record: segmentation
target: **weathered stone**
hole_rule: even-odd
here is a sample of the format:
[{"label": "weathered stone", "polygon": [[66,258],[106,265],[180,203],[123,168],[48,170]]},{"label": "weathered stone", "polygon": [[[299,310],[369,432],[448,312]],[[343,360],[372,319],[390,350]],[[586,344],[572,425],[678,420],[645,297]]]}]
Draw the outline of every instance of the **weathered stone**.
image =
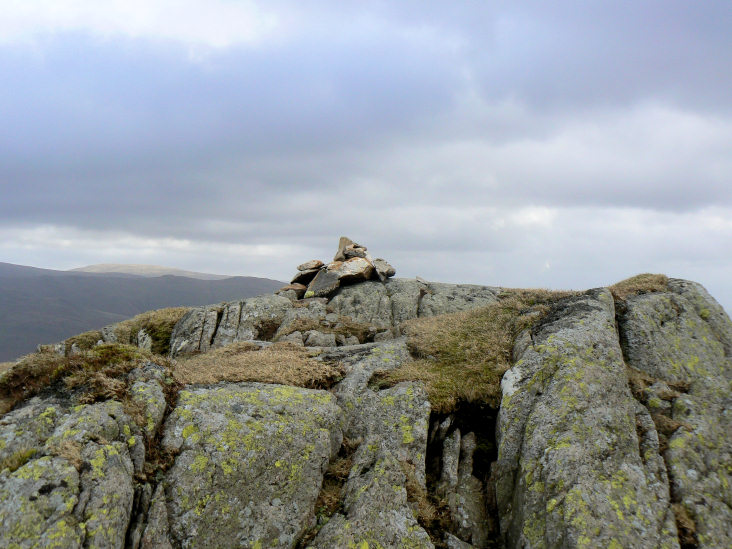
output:
[{"label": "weathered stone", "polygon": [[282,295],[284,292],[293,291],[296,295],[298,299],[302,297],[307,289],[306,285],[298,283],[291,283],[291,284],[284,286],[276,292],[278,295]]},{"label": "weathered stone", "polygon": [[217,547],[224,543],[229,546],[290,548],[307,527],[319,492],[327,463],[337,452],[341,443],[342,414],[330,393],[283,386],[248,383],[220,385],[214,388],[199,388],[181,391],[177,407],[166,422],[163,447],[179,453],[165,480],[171,535],[175,543],[187,547]]},{"label": "weathered stone", "polygon": [[448,496],[448,504],[457,534],[464,540],[468,540],[475,546],[479,548],[487,547],[489,542],[488,519],[486,511],[486,499],[482,481],[473,475],[473,457],[476,447],[476,438],[474,433],[470,432],[460,439],[460,457],[457,475],[457,481],[452,492]]},{"label": "weathered stone", "polygon": [[444,495],[446,495],[453,492],[457,486],[458,482],[458,470],[460,454],[460,448],[461,434],[459,429],[455,429],[450,435],[446,436],[443,442],[442,463],[442,468],[440,482],[437,490]]},{"label": "weathered stone", "polygon": [[299,271],[306,271],[316,269],[320,269],[324,265],[322,261],[314,259],[306,262],[298,266],[297,269]]},{"label": "weathered stone", "polygon": [[277,340],[277,341],[290,343],[297,346],[304,346],[304,340],[302,332],[298,331],[295,331],[291,333],[280,337]]},{"label": "weathered stone", "polygon": [[[665,456],[673,492],[695,525],[698,547],[732,547],[732,471],[729,466],[732,461],[732,392],[732,323],[722,309],[699,284],[673,279],[669,283],[671,292],[647,294],[629,298],[619,318],[620,335],[628,364],[658,380],[645,393],[645,403],[652,413],[669,415],[679,426],[670,436]],[[680,383],[689,387],[686,394],[673,394],[667,385]]]},{"label": "weathered stone", "polygon": [[346,259],[344,252],[345,248],[348,246],[354,245],[355,243],[347,237],[341,236],[339,240],[338,250],[333,259],[333,261],[345,261]]},{"label": "weathered stone", "polygon": [[242,302],[239,322],[235,341],[266,340],[271,340],[282,322],[286,314],[292,307],[292,302],[283,297],[275,295],[265,295],[247,299]]},{"label": "weathered stone", "polygon": [[328,304],[328,308],[340,316],[347,316],[358,322],[380,328],[392,328],[392,314],[391,301],[384,284],[374,281],[369,281],[362,283],[340,288]]},{"label": "weathered stone", "polygon": [[118,340],[116,332],[116,325],[110,325],[103,327],[101,331],[103,340],[106,343],[117,343]]},{"label": "weathered stone", "polygon": [[497,301],[498,288],[485,286],[456,284],[430,283],[426,285],[426,290],[419,304],[418,316],[433,316],[461,311],[486,306]]},{"label": "weathered stone", "polygon": [[346,260],[353,258],[367,258],[367,250],[365,247],[354,244],[345,247],[343,251],[343,255]]},{"label": "weathered stone", "polygon": [[670,497],[664,464],[649,432],[642,455],[637,430],[638,405],[630,393],[625,375],[625,367],[616,332],[613,299],[608,290],[594,290],[559,303],[543,324],[532,332],[533,342],[501,380],[503,395],[497,423],[498,451],[496,492],[501,531],[508,547],[579,547],[587,544],[598,547],[678,547],[677,533],[670,507]]},{"label": "weathered stone", "polygon": [[143,426],[143,432],[148,440],[152,440],[161,426],[166,407],[165,397],[161,386],[156,380],[149,381],[135,381],[130,388],[129,394],[132,401],[138,404],[143,411],[145,422]]},{"label": "weathered stone", "polygon": [[377,274],[382,281],[388,278],[392,277],[396,274],[396,270],[388,262],[381,258],[377,258],[372,261]]},{"label": "weathered stone", "polygon": [[321,270],[321,267],[300,271],[291,279],[291,284],[301,284],[306,285],[310,283]]},{"label": "weathered stone", "polygon": [[159,484],[151,502],[147,517],[147,523],[140,544],[140,549],[172,549],[169,539],[169,527],[165,496],[163,485]]},{"label": "weathered stone", "polygon": [[172,357],[183,354],[198,352],[204,352],[210,348],[218,323],[218,318],[223,308],[220,304],[202,307],[196,307],[187,312],[176,324],[171,334],[170,353]]},{"label": "weathered stone", "polygon": [[338,275],[336,272],[325,270],[320,270],[315,277],[310,283],[307,290],[304,295],[305,298],[318,297],[327,297],[337,290],[340,284],[340,280]]},{"label": "weathered stone", "polygon": [[447,532],[444,539],[447,549],[475,549],[475,546],[463,541],[457,537],[452,534]]},{"label": "weathered stone", "polygon": [[298,306],[287,310],[279,327],[274,336],[274,341],[281,340],[283,336],[295,330],[300,331],[309,329],[322,324],[327,314],[326,305],[318,300],[305,300]]},{"label": "weathered stone", "polygon": [[402,465],[388,452],[381,448],[376,438],[370,438],[361,445],[354,456],[354,463],[346,485],[343,506],[343,514],[337,513],[322,528],[312,543],[313,548],[379,547],[396,549],[405,547],[430,549],[434,547],[427,534],[417,522],[408,502],[405,486],[407,479]]},{"label": "weathered stone", "polygon": [[305,346],[312,347],[332,347],[336,346],[336,339],[334,333],[325,333],[311,329],[304,334],[304,340]]},{"label": "weathered stone", "polygon": [[327,265],[327,272],[336,274],[341,283],[352,283],[369,280],[374,270],[372,263],[366,258],[355,257],[341,262],[335,261]]},{"label": "weathered stone", "polygon": [[152,337],[143,329],[138,331],[136,338],[137,338],[137,346],[144,350],[151,351],[153,342]]},{"label": "weathered stone", "polygon": [[[85,547],[123,547],[130,520],[134,494],[133,477],[135,470],[131,456],[135,454],[141,472],[144,456],[144,444],[138,428],[124,412],[119,402],[110,401],[68,409],[54,400],[35,399],[27,405],[5,416],[0,424],[0,441],[8,440],[12,444],[3,446],[4,451],[16,447],[10,461],[15,463],[16,470],[6,469],[0,473],[0,547],[80,547],[83,541]],[[22,433],[22,449],[12,440],[20,424],[28,432]]]},{"label": "weathered stone", "polygon": [[28,548],[35,547],[49,547],[80,548],[84,537],[83,526],[74,518],[73,511],[78,502],[79,486],[79,476],[75,468],[71,466],[67,460],[56,457],[45,456],[28,462],[11,473],[8,468],[0,472],[0,545],[4,547]]}]

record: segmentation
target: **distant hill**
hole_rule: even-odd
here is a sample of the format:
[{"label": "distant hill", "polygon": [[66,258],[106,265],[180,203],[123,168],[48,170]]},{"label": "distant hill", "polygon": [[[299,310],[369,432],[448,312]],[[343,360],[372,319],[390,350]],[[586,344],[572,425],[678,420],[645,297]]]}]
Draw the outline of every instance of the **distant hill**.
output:
[{"label": "distant hill", "polygon": [[236,276],[214,281],[182,276],[143,276],[126,273],[118,274],[49,270],[0,262],[0,361],[11,360],[35,350],[37,344],[57,342],[78,333],[120,321],[148,310],[174,306],[193,306],[222,301],[229,301],[272,292],[282,286],[283,282],[262,278]]},{"label": "distant hill", "polygon": [[95,264],[74,269],[67,272],[81,272],[92,273],[115,274],[128,274],[146,277],[156,277],[170,275],[185,277],[204,280],[223,280],[232,276],[196,272],[155,265],[125,264]]}]

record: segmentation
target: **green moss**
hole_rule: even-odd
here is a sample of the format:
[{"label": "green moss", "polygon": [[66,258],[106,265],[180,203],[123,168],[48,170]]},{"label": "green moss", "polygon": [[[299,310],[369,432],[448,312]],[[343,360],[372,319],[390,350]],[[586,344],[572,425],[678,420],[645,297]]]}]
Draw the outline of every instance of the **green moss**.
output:
[{"label": "green moss", "polygon": [[38,450],[35,448],[22,448],[11,454],[0,461],[0,472],[6,469],[12,472],[14,472],[27,463],[37,454]]}]

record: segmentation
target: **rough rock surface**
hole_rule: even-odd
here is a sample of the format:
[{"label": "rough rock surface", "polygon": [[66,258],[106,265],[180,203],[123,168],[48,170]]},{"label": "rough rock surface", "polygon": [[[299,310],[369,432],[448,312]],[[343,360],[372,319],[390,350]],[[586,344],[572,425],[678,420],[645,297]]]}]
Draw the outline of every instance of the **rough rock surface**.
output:
[{"label": "rough rock surface", "polygon": [[[670,280],[671,292],[641,295],[629,299],[625,310],[620,317],[619,327],[628,364],[658,380],[645,403],[651,411],[666,415],[677,422],[675,431],[670,435],[665,457],[671,482],[672,494],[694,521],[698,547],[732,547],[732,323],[721,308],[699,284],[679,280]],[[670,405],[664,410],[663,392],[669,392],[667,383],[679,383],[688,385],[688,392],[675,395]]]},{"label": "rough rock surface", "polygon": [[244,384],[226,384],[210,388],[197,388],[181,392],[178,405],[166,423],[163,447],[179,454],[165,481],[171,536],[177,544],[186,547],[292,547],[308,525],[329,459],[337,453],[342,441],[342,414],[331,393],[284,386],[248,383]]},{"label": "rough rock surface", "polygon": [[532,336],[532,340],[502,380],[503,397],[499,414],[497,437],[499,444],[496,493],[501,529],[508,547],[679,547],[665,466],[661,457],[655,432],[637,433],[637,419],[650,419],[647,411],[636,403],[628,386],[623,359],[615,326],[615,313],[612,295],[604,288],[564,300]]},{"label": "rough rock surface", "polygon": [[346,361],[347,376],[335,387],[335,393],[348,418],[345,433],[350,439],[362,441],[356,452],[349,477],[344,489],[343,512],[334,515],[318,534],[312,545],[319,548],[344,547],[434,547],[428,535],[418,523],[408,501],[407,484],[409,476],[421,486],[425,487],[425,456],[430,405],[420,384],[403,383],[385,391],[374,391],[368,388],[368,382],[376,369],[388,370],[397,367],[408,355],[404,341],[400,340],[392,343],[361,346],[355,354],[344,351],[334,353],[331,358],[340,354]]},{"label": "rough rock surface", "polygon": [[113,401],[68,408],[60,401],[45,401],[35,398],[25,406],[6,414],[0,422],[0,459],[15,458],[17,469],[6,468],[0,474],[0,547],[124,547],[127,529],[130,522],[134,493],[133,475],[141,470],[144,459],[144,444],[138,428],[124,412],[120,403]]}]

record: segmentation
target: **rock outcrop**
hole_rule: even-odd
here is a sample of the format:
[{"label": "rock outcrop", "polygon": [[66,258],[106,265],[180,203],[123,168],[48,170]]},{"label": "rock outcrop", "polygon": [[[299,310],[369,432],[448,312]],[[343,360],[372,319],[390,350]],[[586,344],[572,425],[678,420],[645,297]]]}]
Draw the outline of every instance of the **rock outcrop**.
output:
[{"label": "rock outcrop", "polygon": [[[423,548],[732,547],[732,323],[722,308],[696,283],[671,279],[653,289],[621,293],[604,288],[560,296],[543,309],[521,308],[505,351],[509,363],[500,383],[500,404],[467,399],[446,410],[433,406],[434,387],[403,373],[427,367],[436,357],[417,356],[402,327],[444,314],[437,322],[458,322],[470,309],[499,310],[513,294],[496,287],[442,284],[396,278],[361,246],[343,238],[333,263],[314,260],[298,266],[299,279],[278,294],[192,309],[177,322],[170,338],[170,355],[125,370],[113,364],[101,373],[83,362],[88,351],[80,349],[64,363],[87,372],[73,383],[58,377],[0,417],[0,547],[128,547],[133,549],[205,547]],[[220,348],[278,349],[278,345],[307,354],[309,367],[337,364],[340,377],[316,388],[224,379],[215,384],[181,386],[173,376],[177,362],[192,353],[225,358]],[[304,297],[326,279],[337,286],[320,297]],[[82,381],[100,384],[93,398],[76,387]],[[458,376],[442,381],[441,390],[466,382]],[[12,386],[27,394],[31,375]],[[10,386],[7,372],[0,375],[0,388]],[[147,345],[150,339],[137,333],[137,345]],[[401,371],[398,381],[384,381]]]}]

